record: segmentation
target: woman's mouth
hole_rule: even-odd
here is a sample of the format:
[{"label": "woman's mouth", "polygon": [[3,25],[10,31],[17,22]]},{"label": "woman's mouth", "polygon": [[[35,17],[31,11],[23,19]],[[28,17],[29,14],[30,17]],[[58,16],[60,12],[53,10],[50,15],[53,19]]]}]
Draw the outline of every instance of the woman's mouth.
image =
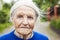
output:
[{"label": "woman's mouth", "polygon": [[19,27],[21,28],[30,29],[29,27]]}]

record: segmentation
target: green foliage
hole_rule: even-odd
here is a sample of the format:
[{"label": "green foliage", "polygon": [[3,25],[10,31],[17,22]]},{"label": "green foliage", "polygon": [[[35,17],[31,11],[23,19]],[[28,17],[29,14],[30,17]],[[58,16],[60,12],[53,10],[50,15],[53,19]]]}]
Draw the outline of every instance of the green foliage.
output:
[{"label": "green foliage", "polygon": [[0,23],[5,23],[6,21],[7,14],[3,11],[0,11]]},{"label": "green foliage", "polygon": [[45,16],[46,17],[41,17],[41,19],[39,19],[43,22],[46,22],[47,21],[47,17]]},{"label": "green foliage", "polygon": [[47,8],[50,7],[54,6],[54,5],[58,4],[59,0],[32,0],[37,3],[38,7],[43,10],[46,11]]},{"label": "green foliage", "polygon": [[50,25],[56,29],[60,30],[60,18],[55,19],[51,20]]},{"label": "green foliage", "polygon": [[51,6],[51,4],[47,3],[49,4],[44,3],[46,4],[41,5],[41,9],[45,11],[47,11],[47,8]]},{"label": "green foliage", "polygon": [[5,23],[1,24],[0,22],[0,32],[3,32],[4,30],[12,25],[12,23]]},{"label": "green foliage", "polygon": [[2,10],[0,10],[0,23],[4,23],[9,21],[9,13],[11,6],[11,5],[7,3],[3,3],[2,8]]},{"label": "green foliage", "polygon": [[33,0],[34,3],[35,1],[39,8],[40,8],[42,4],[43,0]]},{"label": "green foliage", "polygon": [[11,5],[7,3],[3,3],[2,6],[2,10],[0,10],[0,32],[4,31],[5,29],[11,26],[11,23],[9,23],[9,14],[11,6]]},{"label": "green foliage", "polygon": [[11,5],[7,3],[4,3],[3,5],[3,9],[10,9],[11,7]]}]

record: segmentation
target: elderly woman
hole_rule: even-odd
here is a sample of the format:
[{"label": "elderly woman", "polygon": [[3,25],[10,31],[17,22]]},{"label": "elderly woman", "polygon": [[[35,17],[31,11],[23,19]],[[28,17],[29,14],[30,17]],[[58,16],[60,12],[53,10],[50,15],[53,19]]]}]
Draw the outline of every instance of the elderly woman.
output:
[{"label": "elderly woman", "polygon": [[5,35],[1,37],[0,36],[0,40],[47,40],[49,39],[45,36],[41,34],[34,31],[33,32],[34,25],[37,19],[39,13],[39,9],[38,8],[31,0],[30,1],[26,0],[28,1],[24,0],[26,1],[23,0],[21,1],[19,1],[15,3],[12,7],[10,12],[11,14],[10,18],[15,28],[15,30],[10,33]]}]

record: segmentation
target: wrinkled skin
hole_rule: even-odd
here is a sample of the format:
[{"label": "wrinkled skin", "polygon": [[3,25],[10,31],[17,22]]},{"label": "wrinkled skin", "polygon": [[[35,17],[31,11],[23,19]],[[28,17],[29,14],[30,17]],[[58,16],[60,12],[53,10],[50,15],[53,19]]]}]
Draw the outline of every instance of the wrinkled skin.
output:
[{"label": "wrinkled skin", "polygon": [[16,9],[15,9],[13,13],[15,14],[12,19],[12,21],[14,25],[16,32],[20,33],[18,34],[26,35],[30,34],[33,30],[35,22],[36,22],[36,17],[35,12],[31,7],[25,6],[21,6],[19,7]]}]

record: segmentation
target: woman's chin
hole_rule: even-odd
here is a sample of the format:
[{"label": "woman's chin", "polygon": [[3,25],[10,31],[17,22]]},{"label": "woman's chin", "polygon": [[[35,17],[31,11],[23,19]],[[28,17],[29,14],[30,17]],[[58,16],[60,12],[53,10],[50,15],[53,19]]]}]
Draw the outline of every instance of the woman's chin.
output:
[{"label": "woman's chin", "polygon": [[21,29],[17,29],[17,33],[18,32],[23,35],[27,35],[32,32],[32,29],[24,28],[19,28]]}]

